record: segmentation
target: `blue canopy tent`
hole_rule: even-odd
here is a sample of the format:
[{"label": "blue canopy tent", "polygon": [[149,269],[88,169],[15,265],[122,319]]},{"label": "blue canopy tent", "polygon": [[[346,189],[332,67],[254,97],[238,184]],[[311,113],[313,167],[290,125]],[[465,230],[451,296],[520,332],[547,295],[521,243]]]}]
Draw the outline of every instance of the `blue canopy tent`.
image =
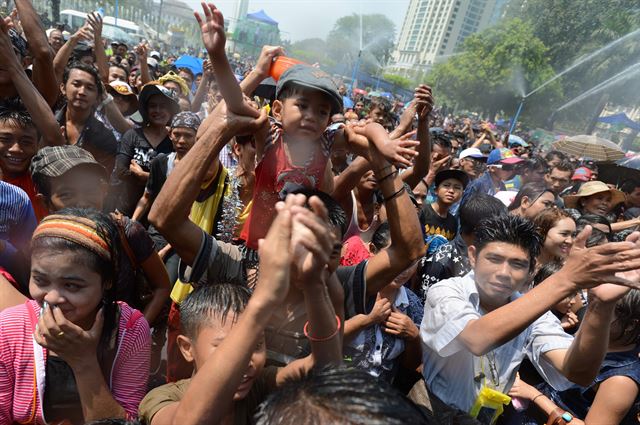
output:
[{"label": "blue canopy tent", "polygon": [[602,122],[609,124],[622,124],[627,127],[640,132],[640,124],[632,120],[624,113],[620,113],[612,115],[609,116],[599,117],[597,121]]},{"label": "blue canopy tent", "polygon": [[247,19],[251,19],[260,22],[270,25],[278,26],[278,22],[274,20],[270,17],[261,9],[260,11],[254,13],[250,13],[246,15]]}]

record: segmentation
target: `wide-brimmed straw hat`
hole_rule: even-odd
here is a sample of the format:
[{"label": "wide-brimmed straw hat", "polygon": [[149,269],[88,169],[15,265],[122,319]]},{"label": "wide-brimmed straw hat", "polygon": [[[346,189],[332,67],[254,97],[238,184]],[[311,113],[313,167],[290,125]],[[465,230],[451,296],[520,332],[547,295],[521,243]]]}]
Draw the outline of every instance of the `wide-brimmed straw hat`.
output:
[{"label": "wide-brimmed straw hat", "polygon": [[565,207],[570,208],[577,208],[579,200],[599,193],[610,192],[612,196],[611,204],[614,206],[625,201],[626,198],[624,193],[616,189],[611,189],[608,185],[601,181],[590,181],[583,184],[575,195],[571,195],[563,197],[564,201]]}]

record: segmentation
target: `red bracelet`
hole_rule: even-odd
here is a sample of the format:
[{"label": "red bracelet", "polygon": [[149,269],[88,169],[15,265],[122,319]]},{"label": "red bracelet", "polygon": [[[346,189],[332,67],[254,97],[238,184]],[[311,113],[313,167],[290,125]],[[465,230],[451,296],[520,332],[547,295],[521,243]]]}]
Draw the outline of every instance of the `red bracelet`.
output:
[{"label": "red bracelet", "polygon": [[309,321],[306,322],[303,329],[304,334],[310,341],[317,342],[322,342],[330,340],[338,334],[341,328],[341,321],[338,315],[336,315],[337,326],[335,331],[330,335],[326,337],[319,338],[311,336],[308,331]]}]

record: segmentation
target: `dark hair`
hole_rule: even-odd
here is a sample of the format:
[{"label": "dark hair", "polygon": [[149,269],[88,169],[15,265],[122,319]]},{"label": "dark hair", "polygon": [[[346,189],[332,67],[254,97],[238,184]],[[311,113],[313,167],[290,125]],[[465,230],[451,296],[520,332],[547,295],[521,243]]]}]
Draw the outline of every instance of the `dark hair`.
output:
[{"label": "dark hair", "polygon": [[547,163],[544,158],[537,155],[523,162],[521,166],[522,170],[532,171],[538,169],[542,169],[548,172],[548,167]]},{"label": "dark hair", "polygon": [[467,199],[461,206],[459,211],[460,229],[461,234],[469,235],[475,232],[479,222],[484,219],[505,215],[507,212],[506,208],[502,202],[496,198],[487,194],[477,193]]},{"label": "dark hair", "polygon": [[640,180],[636,179],[630,179],[625,181],[624,181],[620,187],[620,191],[621,190],[627,194],[631,194],[637,187],[640,187]]},{"label": "dark hair", "polygon": [[55,213],[61,215],[79,217],[91,220],[95,223],[97,234],[107,243],[110,254],[111,260],[107,260],[79,244],[57,237],[42,237],[32,240],[31,245],[32,256],[39,252],[49,255],[55,252],[72,252],[76,261],[82,263],[92,270],[96,271],[102,278],[104,289],[102,303],[104,318],[104,323],[97,351],[102,369],[112,367],[103,363],[107,361],[105,355],[109,347],[113,332],[117,330],[117,305],[116,301],[118,268],[118,261],[120,249],[119,233],[116,225],[109,215],[92,209],[67,208]]},{"label": "dark hair", "polygon": [[611,335],[610,340],[615,341],[620,344],[627,345],[638,345],[640,342],[640,290],[633,289],[621,299],[617,301],[615,308],[615,318],[612,323]]},{"label": "dark hair", "polygon": [[566,161],[568,160],[568,156],[562,152],[555,150],[551,150],[553,151],[549,151],[545,156],[544,159],[548,162],[552,161],[554,159],[559,159],[562,161]]},{"label": "dark hair", "polygon": [[330,423],[338,425],[357,424],[379,425],[436,424],[435,419],[431,419],[425,412],[385,381],[377,379],[364,370],[342,367],[329,367],[317,370],[313,370],[302,379],[290,382],[268,397],[259,407],[254,419],[257,425],[277,424],[284,425],[294,424],[317,425]]},{"label": "dark hair", "polygon": [[330,224],[339,228],[340,230],[340,235],[338,235],[341,239],[345,235],[347,228],[347,217],[342,207],[338,204],[336,200],[326,193],[318,190],[306,188],[297,188],[289,193],[295,194],[302,194],[309,198],[316,195],[323,203],[328,212],[328,219]]},{"label": "dark hair", "polygon": [[560,220],[567,218],[571,219],[573,221],[572,217],[566,210],[558,208],[547,208],[541,212],[534,218],[533,222],[535,226],[537,231],[542,239],[542,244],[546,239],[546,237],[550,229],[554,227]]},{"label": "dark hair", "polygon": [[116,67],[124,71],[125,71],[128,80],[129,74],[129,70],[124,66],[120,63],[109,62],[109,67]]},{"label": "dark hair", "polygon": [[0,100],[0,122],[5,122],[9,121],[13,124],[21,128],[34,128],[32,118],[21,99],[18,96],[13,98],[5,98]]},{"label": "dark hair", "polygon": [[579,233],[588,225],[600,224],[607,226],[609,232],[604,232],[597,228],[593,227],[590,235],[586,242],[586,247],[591,247],[606,243],[612,240],[613,233],[610,222],[606,217],[596,214],[592,214],[586,213],[576,220],[576,232]]},{"label": "dark hair", "polygon": [[390,235],[390,228],[389,224],[386,220],[378,226],[371,239],[371,242],[374,246],[377,252],[381,250],[387,246],[391,238]]},{"label": "dark hair", "polygon": [[524,218],[514,215],[509,214],[482,220],[475,231],[475,239],[474,244],[478,255],[486,245],[493,242],[501,242],[511,244],[519,247],[529,254],[530,264],[530,270],[534,270],[536,259],[539,254],[541,246],[541,238],[532,222]]},{"label": "dark hair", "polygon": [[552,275],[559,271],[564,265],[560,262],[556,261],[552,261],[543,265],[538,271],[535,275],[533,279],[533,286],[536,286],[541,283]]},{"label": "dark hair", "polygon": [[[546,192],[553,194],[553,192],[547,188],[545,184],[541,182],[531,182],[533,183],[528,183],[521,187],[517,194],[508,208],[509,211],[512,211],[520,207],[522,203],[522,199],[526,196],[532,203],[536,201],[539,198]],[[555,194],[554,197],[555,200]]]},{"label": "dark hair", "polygon": [[604,216],[597,214],[586,213],[580,216],[580,218],[576,221],[576,225],[583,229],[586,225],[599,224],[607,226],[610,232],[612,231],[610,221]]},{"label": "dark hair", "polygon": [[178,67],[178,72],[184,72],[190,74],[190,75],[194,81],[195,79],[195,75],[191,69],[187,67],[180,67],[179,69]]},{"label": "dark hair", "polygon": [[223,325],[229,314],[232,313],[232,319],[234,323],[245,308],[251,295],[251,291],[247,287],[239,285],[226,283],[220,284],[216,284],[201,286],[190,293],[180,305],[180,320],[182,332],[191,339],[196,339],[201,328],[210,322],[213,317],[219,319]]},{"label": "dark hair", "polygon": [[85,64],[81,62],[73,62],[65,68],[63,76],[63,84],[67,84],[71,71],[75,69],[88,73],[94,78],[98,95],[99,98],[103,93],[104,89],[99,75],[97,70],[94,66]]},{"label": "dark hair", "polygon": [[572,176],[576,168],[575,167],[573,163],[572,163],[568,160],[562,160],[562,161],[550,168],[549,171],[550,172],[554,169],[558,169],[558,170],[566,172],[570,172]]}]

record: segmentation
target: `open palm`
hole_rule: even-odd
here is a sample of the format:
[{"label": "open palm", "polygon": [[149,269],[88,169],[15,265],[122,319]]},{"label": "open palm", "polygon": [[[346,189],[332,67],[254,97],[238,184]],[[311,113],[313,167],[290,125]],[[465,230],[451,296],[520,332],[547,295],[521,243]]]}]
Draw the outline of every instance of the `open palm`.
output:
[{"label": "open palm", "polygon": [[198,12],[194,12],[194,15],[200,27],[203,42],[206,49],[211,56],[224,54],[226,39],[224,25],[224,18],[220,10],[216,8],[214,4],[208,4],[204,3],[201,3],[204,15],[203,19]]}]

